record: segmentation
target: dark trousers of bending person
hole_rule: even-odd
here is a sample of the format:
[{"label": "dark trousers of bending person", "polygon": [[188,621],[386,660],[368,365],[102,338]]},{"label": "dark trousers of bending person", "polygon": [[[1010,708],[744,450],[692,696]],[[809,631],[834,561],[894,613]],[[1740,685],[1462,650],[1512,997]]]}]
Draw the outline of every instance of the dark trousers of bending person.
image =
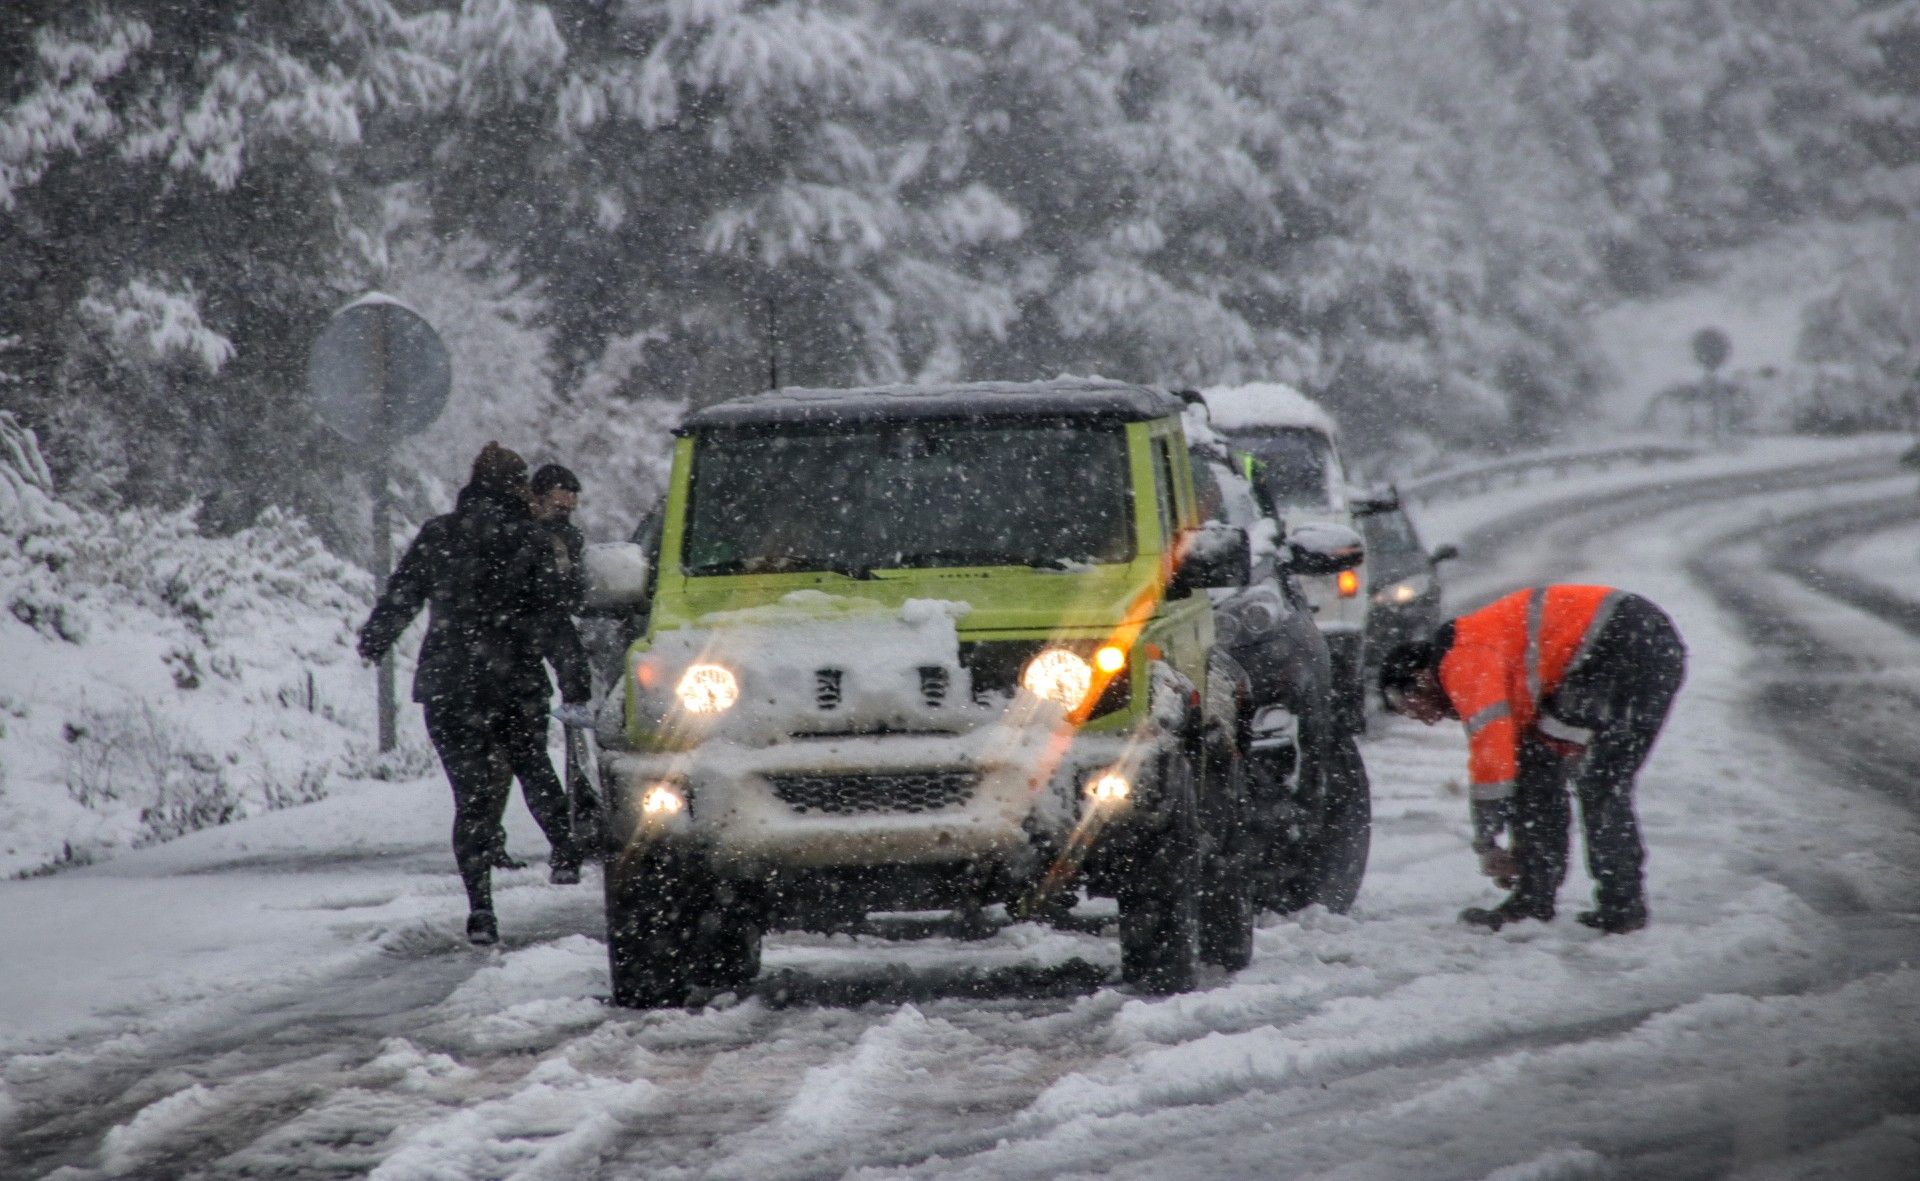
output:
[{"label": "dark trousers of bending person", "polygon": [[1635,596],[1625,598],[1604,624],[1593,645],[1542,707],[1541,739],[1523,742],[1514,800],[1516,897],[1551,902],[1567,874],[1571,815],[1569,793],[1579,801],[1589,872],[1595,883],[1596,910],[1587,921],[1607,929],[1631,928],[1647,921],[1644,882],[1645,851],[1633,803],[1634,782],[1663,725],[1685,675],[1686,647],[1666,614],[1648,600]]}]

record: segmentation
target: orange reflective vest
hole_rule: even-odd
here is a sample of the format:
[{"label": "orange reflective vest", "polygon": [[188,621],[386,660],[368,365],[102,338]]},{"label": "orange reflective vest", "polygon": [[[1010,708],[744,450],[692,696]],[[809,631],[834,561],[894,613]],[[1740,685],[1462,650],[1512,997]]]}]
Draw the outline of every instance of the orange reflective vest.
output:
[{"label": "orange reflective vest", "polygon": [[1583,744],[1589,735],[1541,714],[1540,706],[1588,649],[1624,592],[1601,586],[1555,585],[1518,591],[1453,621],[1454,640],[1439,666],[1439,682],[1469,735],[1469,770],[1472,798],[1486,800],[1511,796],[1518,770],[1521,737],[1536,727],[1549,738]]}]

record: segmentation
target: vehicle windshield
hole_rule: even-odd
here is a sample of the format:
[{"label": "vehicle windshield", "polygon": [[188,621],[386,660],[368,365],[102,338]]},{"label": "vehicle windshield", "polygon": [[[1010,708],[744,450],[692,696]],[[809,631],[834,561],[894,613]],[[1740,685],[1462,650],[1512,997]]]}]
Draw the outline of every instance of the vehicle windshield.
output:
[{"label": "vehicle windshield", "polygon": [[1404,512],[1398,509],[1366,514],[1361,520],[1368,558],[1376,578],[1398,578],[1426,567],[1426,556],[1411,522]]},{"label": "vehicle windshield", "polygon": [[1257,471],[1272,501],[1279,506],[1326,506],[1331,502],[1328,469],[1329,447],[1325,438],[1317,432],[1303,429],[1268,428],[1253,432],[1237,432],[1230,436],[1234,448],[1253,454],[1260,462]]},{"label": "vehicle windshield", "polygon": [[1134,554],[1132,493],[1125,434],[1121,425],[1076,423],[878,423],[811,432],[717,431],[702,434],[696,444],[681,563],[689,575],[831,570],[862,578],[874,569],[987,565],[1054,566],[1128,561]]}]

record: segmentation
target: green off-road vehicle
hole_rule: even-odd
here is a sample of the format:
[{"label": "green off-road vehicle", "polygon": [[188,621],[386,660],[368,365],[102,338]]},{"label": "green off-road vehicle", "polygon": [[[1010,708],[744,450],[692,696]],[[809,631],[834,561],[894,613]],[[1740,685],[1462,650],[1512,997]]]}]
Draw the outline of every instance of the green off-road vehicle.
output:
[{"label": "green off-road vehicle", "polygon": [[868,912],[949,909],[976,916],[996,903],[1027,917],[1059,916],[1083,892],[1117,898],[1122,978],[1145,992],[1190,989],[1199,959],[1237,969],[1250,958],[1253,918],[1239,833],[1244,722],[1238,670],[1215,650],[1207,587],[1246,582],[1248,545],[1242,530],[1199,522],[1178,400],[1160,391],[1112,381],[770,391],[694,413],[679,431],[669,486],[645,563],[630,566],[636,635],[597,728],[600,773],[610,810],[605,905],[615,1001],[634,1006],[682,1004],[692,989],[739,987],[756,975],[764,931],[859,922]]}]

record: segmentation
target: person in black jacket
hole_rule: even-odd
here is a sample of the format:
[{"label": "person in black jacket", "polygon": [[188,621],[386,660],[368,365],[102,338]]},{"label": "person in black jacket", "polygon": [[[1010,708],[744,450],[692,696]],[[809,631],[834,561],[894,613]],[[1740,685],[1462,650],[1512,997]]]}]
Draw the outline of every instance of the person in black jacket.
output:
[{"label": "person in black jacket", "polygon": [[421,608],[428,607],[429,619],[414,678],[413,698],[424,706],[426,727],[455,793],[453,847],[469,900],[468,936],[476,944],[498,941],[490,879],[493,844],[514,775],[520,779],[530,808],[551,844],[551,880],[565,885],[579,881],[579,860],[570,829],[566,795],[546,753],[547,719],[552,688],[542,662],[550,613],[565,606],[566,580],[530,515],[525,460],[490,441],[477,457],[454,510],[424,523],[360,632],[359,653],[368,662],[381,660]]},{"label": "person in black jacket", "polygon": [[[571,521],[582,487],[574,472],[557,463],[547,463],[535,471],[530,482],[530,512],[556,574],[556,607],[541,620],[542,649],[559,682],[564,707],[555,714],[574,730],[590,727],[591,674],[588,658],[573,617],[584,605],[586,587],[583,567],[584,535]],[[581,774],[566,786],[573,802],[574,834],[584,857],[592,854],[588,834],[596,830],[600,813],[597,795]],[[504,827],[496,828],[491,865],[497,868],[524,869],[525,863],[507,852]]]}]

